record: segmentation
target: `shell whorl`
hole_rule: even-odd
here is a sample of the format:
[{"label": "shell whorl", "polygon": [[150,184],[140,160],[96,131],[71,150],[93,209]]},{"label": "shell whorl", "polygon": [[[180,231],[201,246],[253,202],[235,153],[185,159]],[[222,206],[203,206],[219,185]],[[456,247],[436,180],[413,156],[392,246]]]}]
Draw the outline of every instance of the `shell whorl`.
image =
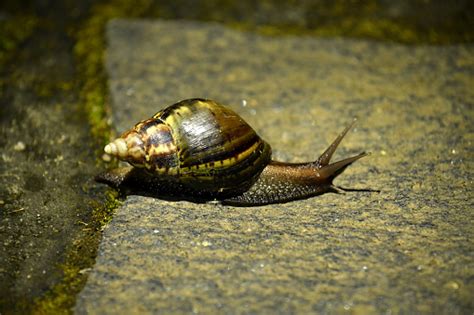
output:
[{"label": "shell whorl", "polygon": [[121,136],[105,146],[104,150],[107,154],[112,155],[137,167],[145,168],[151,171],[162,172],[166,173],[171,172],[176,172],[177,160],[175,143],[170,128],[164,122],[157,118],[151,118],[140,122],[134,126],[131,130],[125,132]]},{"label": "shell whorl", "polygon": [[140,122],[104,148],[105,152],[131,164],[137,167],[144,168],[166,180],[178,181],[183,184],[206,190],[225,190],[252,183],[261,172],[271,159],[271,149],[241,117],[231,110],[213,101],[200,99],[192,99],[180,102],[164,109],[156,114],[151,118]]},{"label": "shell whorl", "polygon": [[131,157],[140,158],[144,155],[143,148],[143,143],[140,136],[137,132],[130,132],[123,136],[116,139],[104,147],[104,151],[108,154],[122,159],[127,160]]}]

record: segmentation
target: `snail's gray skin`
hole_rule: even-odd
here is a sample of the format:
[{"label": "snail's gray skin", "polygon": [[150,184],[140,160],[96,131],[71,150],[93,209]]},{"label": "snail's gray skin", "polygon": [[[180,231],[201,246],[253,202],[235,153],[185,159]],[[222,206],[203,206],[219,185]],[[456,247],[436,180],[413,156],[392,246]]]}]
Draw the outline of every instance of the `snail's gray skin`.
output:
[{"label": "snail's gray skin", "polygon": [[182,199],[200,202],[214,200],[218,200],[225,204],[240,206],[255,206],[274,203],[280,203],[307,198],[336,190],[332,182],[344,169],[357,160],[368,155],[364,152],[334,163],[329,162],[337,147],[354,123],[346,128],[316,161],[304,163],[285,163],[271,160],[271,147],[239,116],[229,109],[213,101],[201,99],[191,99],[179,102],[159,112],[149,119],[139,122],[131,129],[105,147],[105,152],[122,160],[129,162],[132,166],[113,169],[98,176],[97,180],[108,184],[131,194],[142,194],[167,199],[178,200]]}]

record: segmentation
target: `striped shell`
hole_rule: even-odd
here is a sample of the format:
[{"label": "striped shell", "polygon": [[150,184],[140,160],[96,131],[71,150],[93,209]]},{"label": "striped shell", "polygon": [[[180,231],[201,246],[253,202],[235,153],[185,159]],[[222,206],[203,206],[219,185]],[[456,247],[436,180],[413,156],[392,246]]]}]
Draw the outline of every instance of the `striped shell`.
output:
[{"label": "striped shell", "polygon": [[176,182],[196,191],[211,192],[223,192],[240,188],[245,189],[251,185],[269,162],[271,158],[271,147],[257,135],[255,131],[239,116],[233,111],[211,100],[197,99],[190,99],[174,104],[159,112],[149,119],[140,122],[105,147],[105,152],[131,164],[136,167],[144,168],[149,172],[163,180]]}]

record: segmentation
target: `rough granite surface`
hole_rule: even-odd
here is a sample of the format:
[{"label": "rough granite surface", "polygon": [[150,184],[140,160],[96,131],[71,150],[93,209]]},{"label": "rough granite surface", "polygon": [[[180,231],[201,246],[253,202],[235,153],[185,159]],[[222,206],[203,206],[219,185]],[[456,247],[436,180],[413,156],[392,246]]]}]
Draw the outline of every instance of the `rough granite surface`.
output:
[{"label": "rough granite surface", "polygon": [[360,118],[357,126],[343,142],[335,157],[339,159],[362,151],[371,151],[372,155],[352,165],[335,182],[344,188],[375,189],[381,192],[350,192],[343,194],[327,194],[306,200],[254,208],[241,208],[185,202],[170,202],[138,196],[128,196],[105,229],[96,264],[90,272],[87,284],[78,297],[75,312],[79,314],[214,313],[239,314],[382,314],[436,313],[445,314],[472,314],[474,310],[474,218],[473,190],[474,94],[474,46],[409,46],[343,39],[322,39],[307,37],[267,37],[235,31],[215,24],[182,22],[115,20],[107,28],[108,49],[106,58],[113,109],[113,123],[119,133],[166,106],[185,98],[205,97],[227,104],[243,116],[273,148],[276,159],[298,162],[315,159],[354,116]]}]

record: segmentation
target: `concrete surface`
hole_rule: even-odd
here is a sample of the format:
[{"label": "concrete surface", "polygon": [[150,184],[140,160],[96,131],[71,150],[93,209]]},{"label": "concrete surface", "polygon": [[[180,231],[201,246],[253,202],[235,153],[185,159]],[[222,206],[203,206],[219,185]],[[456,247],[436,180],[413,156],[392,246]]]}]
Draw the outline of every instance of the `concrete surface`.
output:
[{"label": "concrete surface", "polygon": [[380,189],[380,193],[358,192],[331,194],[291,203],[253,208],[237,208],[185,202],[169,202],[137,196],[129,196],[106,228],[96,263],[83,290],[78,298],[75,310],[77,314],[184,313],[275,314],[308,313],[447,313],[470,314],[474,309],[473,211],[472,190],[473,160],[474,46],[405,46],[363,41],[301,37],[267,37],[237,32],[211,23],[116,20],[109,24],[107,63],[115,126],[121,132],[166,106],[184,98],[199,97],[211,98],[229,105],[243,116],[272,146],[278,159],[290,161],[313,160],[355,115],[359,118],[358,126],[343,143],[335,159],[365,150],[374,153],[350,167],[337,179],[336,184],[348,188]]}]

